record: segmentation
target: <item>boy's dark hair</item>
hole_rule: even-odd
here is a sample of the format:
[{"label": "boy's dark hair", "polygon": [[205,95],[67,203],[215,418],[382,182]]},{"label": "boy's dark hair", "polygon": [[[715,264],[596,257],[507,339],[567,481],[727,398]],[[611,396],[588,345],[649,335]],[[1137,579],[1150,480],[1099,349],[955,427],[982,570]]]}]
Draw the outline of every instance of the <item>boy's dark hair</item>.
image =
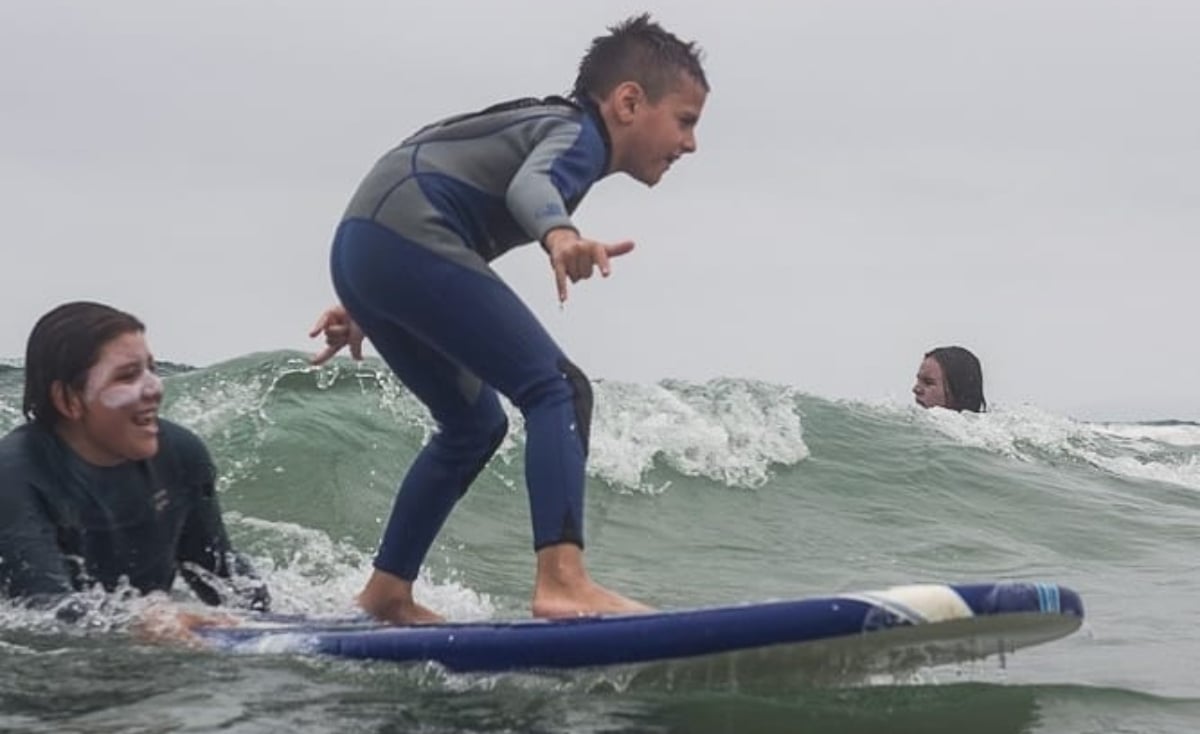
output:
[{"label": "boy's dark hair", "polygon": [[937,347],[926,353],[924,357],[935,359],[941,367],[946,385],[948,402],[947,408],[959,411],[981,412],[986,410],[986,402],[983,391],[983,380],[981,366],[977,357],[967,349],[957,346]]},{"label": "boy's dark hair", "polygon": [[51,429],[61,417],[52,400],[52,386],[56,381],[77,391],[84,390],[88,371],[96,362],[104,345],[113,339],[131,332],[145,332],[145,325],[134,316],[102,304],[90,302],[71,302],[59,306],[42,316],[34,326],[27,343],[24,368],[25,377],[23,407],[24,418]]},{"label": "boy's dark hair", "polygon": [[610,34],[594,38],[591,46],[581,61],[573,92],[575,98],[598,100],[603,98],[622,82],[633,81],[641,85],[652,103],[658,101],[675,87],[681,73],[686,73],[707,92],[709,88],[701,63],[701,51],[694,42],[684,42],[652,20],[649,13],[642,13],[608,28]]}]

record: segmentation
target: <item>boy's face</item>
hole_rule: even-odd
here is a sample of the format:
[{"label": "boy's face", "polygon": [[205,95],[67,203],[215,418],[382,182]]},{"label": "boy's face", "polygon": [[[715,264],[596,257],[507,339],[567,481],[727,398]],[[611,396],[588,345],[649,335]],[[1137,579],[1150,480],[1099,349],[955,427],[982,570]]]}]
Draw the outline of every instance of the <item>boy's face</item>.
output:
[{"label": "boy's face", "polygon": [[635,179],[649,186],[656,184],[674,161],[685,154],[694,152],[697,148],[695,133],[707,95],[705,89],[688,74],[681,73],[675,87],[654,104],[644,99],[632,112],[623,169]]}]

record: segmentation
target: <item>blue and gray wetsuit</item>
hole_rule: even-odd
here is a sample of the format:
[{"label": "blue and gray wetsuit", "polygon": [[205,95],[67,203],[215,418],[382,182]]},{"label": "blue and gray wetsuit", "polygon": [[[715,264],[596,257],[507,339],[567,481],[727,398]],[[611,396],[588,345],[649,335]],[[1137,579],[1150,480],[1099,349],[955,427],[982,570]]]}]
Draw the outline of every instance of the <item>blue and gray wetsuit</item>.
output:
[{"label": "blue and gray wetsuit", "polygon": [[594,106],[553,98],[516,100],[426,126],[380,159],[358,188],[337,231],[331,254],[332,279],[340,300],[402,382],[430,409],[439,429],[420,453],[401,484],[374,566],[410,581],[416,578],[423,558],[450,511],[499,446],[508,427],[496,390],[522,411],[527,431],[526,475],[536,549],[565,542],[583,546],[582,506],[592,398],[588,379],[568,359],[520,299],[487,264],[516,245],[541,240],[552,228],[573,226],[569,217],[592,184],[608,172],[610,148],[606,130]]}]

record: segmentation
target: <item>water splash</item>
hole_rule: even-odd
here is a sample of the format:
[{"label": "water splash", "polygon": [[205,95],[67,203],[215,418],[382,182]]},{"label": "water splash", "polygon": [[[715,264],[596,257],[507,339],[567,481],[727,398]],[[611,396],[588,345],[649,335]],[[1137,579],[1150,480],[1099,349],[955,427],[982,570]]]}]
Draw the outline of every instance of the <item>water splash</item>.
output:
[{"label": "water splash", "polygon": [[913,408],[919,419],[962,445],[981,448],[1025,461],[1067,460],[1083,462],[1114,475],[1141,480],[1152,480],[1200,490],[1200,429],[1187,425],[1167,427],[1133,424],[1101,424],[1080,422],[1027,405],[1010,408],[996,408],[984,414],[959,413],[938,409],[924,411]]}]

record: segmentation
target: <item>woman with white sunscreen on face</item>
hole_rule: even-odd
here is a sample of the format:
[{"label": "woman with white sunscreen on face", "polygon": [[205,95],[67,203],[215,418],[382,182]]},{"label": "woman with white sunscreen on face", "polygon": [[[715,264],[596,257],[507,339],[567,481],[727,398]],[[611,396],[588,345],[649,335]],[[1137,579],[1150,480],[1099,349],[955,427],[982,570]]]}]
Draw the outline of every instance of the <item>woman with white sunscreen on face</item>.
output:
[{"label": "woman with white sunscreen on face", "polygon": [[[158,416],[164,390],[139,319],[101,304],[78,302],[61,305],[41,318],[32,331],[26,349],[24,409],[27,422],[0,440],[0,594],[57,611],[60,617],[72,619],[88,611],[73,594],[96,584],[111,592],[123,579],[143,593],[170,591],[178,573],[206,605],[230,604],[264,611],[269,605],[269,594],[245,560],[230,548],[215,492],[215,468],[203,443],[195,434]],[[195,615],[167,605],[157,607],[137,628],[151,636],[186,637],[191,626],[230,621],[228,616]]]}]

